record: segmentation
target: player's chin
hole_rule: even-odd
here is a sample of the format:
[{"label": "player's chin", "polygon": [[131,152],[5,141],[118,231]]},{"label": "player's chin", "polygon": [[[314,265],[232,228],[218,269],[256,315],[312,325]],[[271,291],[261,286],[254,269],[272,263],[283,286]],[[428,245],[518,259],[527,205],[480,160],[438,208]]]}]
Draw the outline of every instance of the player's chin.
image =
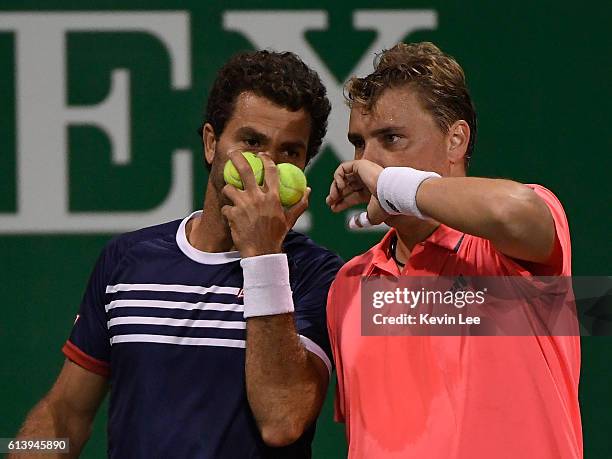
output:
[{"label": "player's chin", "polygon": [[415,219],[415,217],[402,215],[389,215],[380,223],[384,223],[389,226],[396,228],[405,224]]},{"label": "player's chin", "polygon": [[406,215],[390,215],[382,222],[391,227],[397,228],[408,225],[412,225],[417,224],[420,222],[422,223],[424,220],[414,216]]}]

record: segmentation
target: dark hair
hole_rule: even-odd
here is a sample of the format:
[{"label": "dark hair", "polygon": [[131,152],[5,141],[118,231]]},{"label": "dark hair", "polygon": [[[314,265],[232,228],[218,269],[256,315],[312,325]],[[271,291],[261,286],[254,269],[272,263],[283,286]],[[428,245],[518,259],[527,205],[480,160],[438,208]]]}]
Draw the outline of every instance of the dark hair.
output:
[{"label": "dark hair", "polygon": [[289,52],[275,52],[263,50],[244,52],[234,55],[219,71],[209,94],[204,121],[198,131],[201,137],[204,124],[211,123],[217,137],[221,135],[228,121],[232,116],[236,99],[241,93],[250,91],[292,111],[305,110],[311,116],[311,127],[306,162],[317,154],[327,129],[327,121],[331,106],[326,94],[326,90],[317,73],[306,65],[296,54]]},{"label": "dark hair", "polygon": [[378,55],[375,60],[373,73],[363,78],[351,78],[347,84],[346,89],[349,105],[356,103],[365,105],[367,108],[371,108],[385,89],[403,84],[410,84],[415,88],[421,101],[443,131],[447,132],[453,123],[461,119],[466,121],[470,128],[470,137],[465,156],[465,165],[468,167],[476,139],[477,129],[476,111],[467,87],[464,73],[461,67],[454,58],[444,53],[436,46],[429,42],[408,44],[400,43]]}]

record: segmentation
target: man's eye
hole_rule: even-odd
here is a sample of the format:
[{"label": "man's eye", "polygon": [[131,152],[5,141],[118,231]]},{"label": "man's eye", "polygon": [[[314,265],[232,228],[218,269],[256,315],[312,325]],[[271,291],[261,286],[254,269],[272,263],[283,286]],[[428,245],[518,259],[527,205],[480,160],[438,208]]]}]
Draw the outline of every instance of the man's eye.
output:
[{"label": "man's eye", "polygon": [[386,134],[384,137],[385,142],[389,144],[392,144],[397,142],[400,138],[400,136],[396,134]]},{"label": "man's eye", "polygon": [[300,153],[294,150],[288,150],[284,153],[288,156],[291,157],[298,157]]},{"label": "man's eye", "polygon": [[252,138],[248,138],[243,141],[250,147],[258,147],[259,145],[259,141],[256,139]]}]

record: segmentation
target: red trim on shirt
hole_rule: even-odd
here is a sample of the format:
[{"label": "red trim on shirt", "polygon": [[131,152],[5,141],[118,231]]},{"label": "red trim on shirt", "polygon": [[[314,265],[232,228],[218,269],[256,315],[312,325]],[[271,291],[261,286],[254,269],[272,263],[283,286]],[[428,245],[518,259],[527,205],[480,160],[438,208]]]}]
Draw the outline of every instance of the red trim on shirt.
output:
[{"label": "red trim on shirt", "polygon": [[78,365],[89,371],[90,371],[104,377],[109,377],[110,372],[108,363],[94,358],[85,353],[69,340],[67,340],[62,349],[62,351],[66,357]]}]

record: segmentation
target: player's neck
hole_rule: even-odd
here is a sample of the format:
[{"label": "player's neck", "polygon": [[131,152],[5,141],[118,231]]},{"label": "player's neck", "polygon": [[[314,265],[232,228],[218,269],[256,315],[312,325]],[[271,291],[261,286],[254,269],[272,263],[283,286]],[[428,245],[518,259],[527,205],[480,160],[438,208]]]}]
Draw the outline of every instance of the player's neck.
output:
[{"label": "player's neck", "polygon": [[217,191],[209,181],[206,193],[206,197],[204,201],[203,211],[199,218],[193,219],[187,224],[186,228],[187,238],[190,244],[197,249],[206,252],[225,252],[233,250],[234,247],[229,226],[226,221],[221,212],[221,204]]},{"label": "player's neck", "polygon": [[401,263],[405,264],[410,257],[412,251],[415,245],[427,239],[436,229],[439,225],[439,223],[428,220],[422,220],[415,218],[404,218],[400,223],[392,225],[397,230],[398,242],[396,252],[396,257]]}]

